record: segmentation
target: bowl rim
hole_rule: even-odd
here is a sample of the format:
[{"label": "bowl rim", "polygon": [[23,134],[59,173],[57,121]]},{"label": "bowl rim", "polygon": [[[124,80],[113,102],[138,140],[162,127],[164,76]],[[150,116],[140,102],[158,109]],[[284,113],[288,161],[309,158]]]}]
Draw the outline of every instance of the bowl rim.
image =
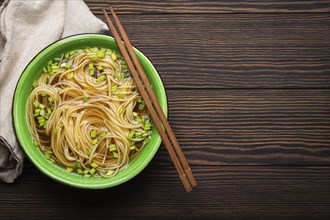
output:
[{"label": "bowl rim", "polygon": [[[57,175],[57,174],[50,171],[51,170],[50,166],[44,166],[38,162],[38,158],[35,158],[29,148],[23,145],[27,143],[23,141],[23,136],[20,132],[21,130],[17,120],[18,116],[17,103],[16,103],[18,98],[17,91],[20,86],[22,82],[22,78],[27,75],[28,72],[26,72],[30,65],[50,47],[63,41],[70,41],[72,38],[78,40],[81,38],[96,37],[101,37],[108,38],[113,41],[115,41],[113,37],[106,34],[88,33],[83,33],[79,34],[76,34],[64,37],[53,42],[49,44],[39,51],[28,63],[20,75],[16,84],[13,97],[12,108],[12,121],[14,128],[14,132],[17,139],[21,147],[29,159],[42,173],[54,180],[65,185],[67,185],[78,188],[91,189],[101,189],[113,187],[124,183],[133,178],[143,171],[145,167],[149,164],[154,157],[161,145],[162,139],[158,133],[157,139],[150,153],[144,161],[137,166],[135,168],[132,172],[115,181],[110,181],[106,183],[86,183],[72,182],[72,181]],[[167,92],[164,85],[163,80],[159,72],[148,57],[140,50],[134,46],[133,49],[152,69],[156,78],[160,83],[160,92],[164,100],[164,105],[162,108],[166,117],[168,117],[168,97]],[[37,151],[40,151],[39,147]]]}]

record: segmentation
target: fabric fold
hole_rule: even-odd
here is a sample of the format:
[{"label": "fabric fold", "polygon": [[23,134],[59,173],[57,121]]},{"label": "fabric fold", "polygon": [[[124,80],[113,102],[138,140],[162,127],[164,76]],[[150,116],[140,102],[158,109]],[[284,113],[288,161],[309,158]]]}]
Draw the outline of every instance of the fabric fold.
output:
[{"label": "fabric fold", "polygon": [[53,42],[65,37],[76,34],[85,33],[102,33],[108,30],[105,24],[93,15],[85,3],[81,0],[64,0],[60,1],[48,0],[31,0],[27,1],[21,0],[6,0],[0,8],[0,102],[0,180],[7,182],[13,182],[16,177],[21,174],[23,167],[23,152],[16,138],[12,120],[12,104],[15,88],[18,80],[23,70],[33,57],[41,50]]}]

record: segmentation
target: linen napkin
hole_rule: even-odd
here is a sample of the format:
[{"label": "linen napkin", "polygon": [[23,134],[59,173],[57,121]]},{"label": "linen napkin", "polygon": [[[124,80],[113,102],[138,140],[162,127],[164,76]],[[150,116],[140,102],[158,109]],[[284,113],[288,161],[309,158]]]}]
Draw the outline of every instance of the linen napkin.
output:
[{"label": "linen napkin", "polygon": [[12,121],[12,104],[14,91],[18,80],[23,70],[33,57],[42,49],[51,43],[64,37],[75,34],[84,33],[100,33],[108,30],[105,24],[93,15],[85,3],[81,0],[6,0],[0,8],[0,73],[0,175],[0,180],[8,183],[13,182],[16,177],[21,174],[23,167],[23,152],[16,138]]}]

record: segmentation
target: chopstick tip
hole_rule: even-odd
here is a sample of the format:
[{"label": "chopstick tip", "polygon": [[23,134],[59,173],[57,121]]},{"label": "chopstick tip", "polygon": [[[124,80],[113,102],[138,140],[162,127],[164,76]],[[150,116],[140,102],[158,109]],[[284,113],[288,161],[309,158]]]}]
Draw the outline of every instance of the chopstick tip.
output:
[{"label": "chopstick tip", "polygon": [[108,3],[108,7],[110,10],[112,14],[114,14],[114,10],[110,3]]},{"label": "chopstick tip", "polygon": [[185,174],[181,174],[180,177],[181,180],[186,191],[187,192],[191,192],[192,190],[192,188]]}]

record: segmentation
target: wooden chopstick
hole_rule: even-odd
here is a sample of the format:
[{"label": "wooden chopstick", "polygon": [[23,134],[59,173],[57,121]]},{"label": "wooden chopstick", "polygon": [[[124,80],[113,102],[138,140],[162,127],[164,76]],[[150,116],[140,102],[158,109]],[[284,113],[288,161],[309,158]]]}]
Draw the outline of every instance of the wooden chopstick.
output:
[{"label": "wooden chopstick", "polygon": [[182,150],[170,125],[155,95],[143,69],[133,49],[131,42],[130,42],[126,33],[123,27],[114,10],[110,4],[107,4],[114,18],[115,23],[117,26],[127,49],[144,84],[148,94],[152,101],[154,107],[158,115],[162,122],[166,132],[178,157],[189,180],[192,187],[195,187],[197,184],[186,158],[182,151]]},{"label": "wooden chopstick", "polygon": [[165,133],[153,107],[145,90],[140,79],[136,70],[121,40],[119,35],[114,26],[110,18],[106,12],[104,8],[103,10],[104,16],[105,16],[109,27],[111,30],[119,48],[131,72],[137,86],[141,95],[142,96],[151,115],[151,117],[156,127],[159,132],[172,160],[177,171],[185,188],[187,192],[193,191],[192,190],[191,186],[186,176],[172,147],[168,138]]},{"label": "wooden chopstick", "polygon": [[[190,192],[192,189],[190,184],[196,183],[191,172],[190,167],[187,173],[192,177],[192,183],[189,182],[185,173],[181,166],[180,161],[174,151],[171,144],[169,139],[166,134],[151,102],[149,99],[149,95],[152,97],[150,94],[148,95],[141,81],[132,61],[127,52],[126,49],[122,43],[121,39],[105,9],[103,9],[103,12],[108,24],[108,25],[112,32],[120,50],[130,70],[138,88],[140,92],[141,96],[142,96],[151,115],[152,119],[162,138],[166,148],[167,149],[176,169],[187,192]],[[128,39],[126,33],[125,34],[126,42]],[[185,160],[186,164],[185,167],[189,166]],[[140,75],[143,72],[145,71],[140,71]],[[132,51],[133,51],[131,44],[129,43],[131,47]],[[149,83],[147,84],[151,87]],[[153,94],[153,90],[151,89],[151,90]],[[163,115],[164,114],[160,108]],[[183,154],[181,149],[181,154]],[[164,123],[165,130],[166,128]],[[182,156],[181,158],[182,161]]]}]

